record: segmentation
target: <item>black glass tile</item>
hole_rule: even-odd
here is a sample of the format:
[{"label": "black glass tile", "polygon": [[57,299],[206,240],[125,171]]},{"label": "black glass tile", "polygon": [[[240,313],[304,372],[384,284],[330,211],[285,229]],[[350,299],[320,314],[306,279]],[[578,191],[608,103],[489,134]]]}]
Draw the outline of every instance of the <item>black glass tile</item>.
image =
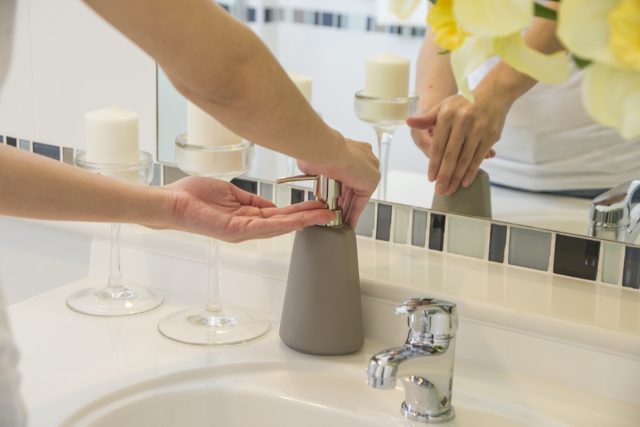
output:
[{"label": "black glass tile", "polygon": [[429,231],[428,248],[433,250],[443,251],[444,236],[445,226],[445,215],[438,214],[432,213],[431,218]]},{"label": "black glass tile", "polygon": [[309,191],[307,194],[307,199],[311,201],[316,200],[315,194],[313,192]]},{"label": "black glass tile", "polygon": [[6,144],[10,146],[17,147],[17,139],[13,137],[7,136],[6,139]]},{"label": "black glass tile", "polygon": [[32,149],[33,152],[50,158],[59,161],[61,156],[60,153],[60,147],[42,143],[37,142],[33,142]]},{"label": "black glass tile", "polygon": [[265,12],[264,20],[268,23],[268,22],[272,22],[275,20],[274,17],[274,10],[270,8],[266,8],[264,12]]},{"label": "black glass tile", "polygon": [[322,25],[325,26],[332,26],[333,24],[333,14],[331,13],[323,13],[322,16]]},{"label": "black glass tile", "polygon": [[257,21],[256,16],[256,9],[253,7],[248,7],[246,13],[246,21],[250,23],[256,22]]},{"label": "black glass tile", "polygon": [[366,31],[373,31],[374,26],[373,19],[372,17],[367,17]]},{"label": "black glass tile", "polygon": [[235,178],[230,182],[233,184],[237,187],[254,194],[258,194],[258,185],[257,181],[255,181],[244,179]]},{"label": "black glass tile", "polygon": [[0,143],[4,143],[4,136],[2,135],[0,135]]},{"label": "black glass tile", "polygon": [[344,22],[344,18],[343,15],[338,14],[337,16],[336,14],[336,19],[335,26],[339,28],[343,28],[344,27],[343,22]]},{"label": "black glass tile", "polygon": [[413,211],[411,235],[411,244],[415,246],[424,247],[426,243],[426,235],[427,223],[428,215],[426,211],[414,210]]},{"label": "black glass tile", "polygon": [[582,238],[557,234],[556,237],[553,269],[553,273],[579,278],[590,280],[596,280],[599,256],[600,242]]},{"label": "black glass tile", "polygon": [[622,286],[636,289],[640,289],[640,248],[627,246],[625,249],[624,265],[623,270]]},{"label": "black glass tile", "polygon": [[489,247],[489,254],[488,258],[490,262],[491,261],[502,263],[504,262],[504,257],[506,241],[507,231],[507,226],[503,225],[495,224],[491,224],[490,238]]},{"label": "black glass tile", "polygon": [[294,204],[304,202],[305,198],[305,190],[298,189],[292,188],[291,191],[291,204]]},{"label": "black glass tile", "polygon": [[390,241],[390,235],[392,212],[392,206],[381,203],[379,202],[377,212],[376,235],[376,239],[379,240]]},{"label": "black glass tile", "polygon": [[321,23],[321,14],[318,12],[314,12],[314,25],[320,25]]}]

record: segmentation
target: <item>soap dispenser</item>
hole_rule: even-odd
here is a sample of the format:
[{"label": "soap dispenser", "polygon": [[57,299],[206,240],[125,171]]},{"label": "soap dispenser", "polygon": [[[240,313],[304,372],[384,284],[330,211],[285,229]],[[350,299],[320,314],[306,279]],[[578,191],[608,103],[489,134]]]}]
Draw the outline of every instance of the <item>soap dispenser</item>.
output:
[{"label": "soap dispenser", "polygon": [[315,197],[326,204],[336,215],[335,220],[325,225],[308,227],[296,232],[291,259],[286,288],[280,328],[280,338],[291,349],[304,353],[315,355],[342,355],[356,352],[363,346],[363,330],[357,250],[355,233],[352,227],[343,223],[342,212],[338,205],[341,192],[341,182],[322,176],[302,175],[279,179],[277,183],[311,180],[315,181]]}]

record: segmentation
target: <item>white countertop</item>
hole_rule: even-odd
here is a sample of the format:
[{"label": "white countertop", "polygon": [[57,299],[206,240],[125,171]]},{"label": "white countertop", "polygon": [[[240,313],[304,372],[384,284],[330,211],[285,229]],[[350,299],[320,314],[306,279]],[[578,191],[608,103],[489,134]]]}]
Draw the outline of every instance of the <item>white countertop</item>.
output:
[{"label": "white countertop", "polygon": [[[468,389],[487,387],[487,378],[507,396],[510,387],[530,392],[534,399],[558,400],[567,405],[591,407],[595,395],[610,408],[588,420],[578,412],[564,413],[561,406],[547,409],[571,425],[605,425],[607,410],[615,411],[622,425],[634,425],[626,421],[640,418],[640,293],[579,280],[365,239],[358,240],[367,341],[364,349],[356,355],[328,360],[364,368],[370,355],[388,345],[402,343],[406,329],[403,319],[392,317],[393,305],[408,297],[427,296],[448,299],[458,304],[461,321],[458,341],[456,379]],[[206,273],[206,246],[203,238],[172,232],[151,232],[140,227],[126,226],[123,238],[123,269],[126,277],[155,284],[165,292],[167,302],[157,311],[128,318],[107,319],[84,316],[66,309],[65,298],[84,284],[74,282],[10,306],[9,310],[17,342],[22,353],[23,389],[34,427],[56,425],[73,411],[104,394],[130,384],[173,372],[240,361],[283,360],[304,360],[309,358],[284,348],[276,334],[292,236],[222,246],[224,305],[243,305],[271,319],[275,326],[265,338],[243,345],[225,348],[196,348],[172,342],[157,334],[156,323],[163,315],[203,301]],[[99,239],[92,244],[91,278],[105,274],[108,245]],[[55,224],[67,229],[106,237],[107,228],[95,225]],[[555,396],[545,396],[552,387]]]}]

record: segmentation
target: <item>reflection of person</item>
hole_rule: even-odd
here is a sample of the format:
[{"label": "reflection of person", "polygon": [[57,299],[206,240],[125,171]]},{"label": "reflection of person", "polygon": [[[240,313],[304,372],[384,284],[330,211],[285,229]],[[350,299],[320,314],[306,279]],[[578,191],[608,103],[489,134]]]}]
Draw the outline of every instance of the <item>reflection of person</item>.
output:
[{"label": "reflection of person", "polygon": [[[251,31],[209,0],[86,0],[90,6],[157,60],[178,89],[188,98],[232,130],[247,139],[299,159],[299,166],[304,172],[329,176],[342,182],[345,189],[341,203],[346,221],[353,226],[379,181],[378,163],[368,144],[347,139],[324,123],[311,108],[267,49]],[[188,177],[169,186],[158,188],[128,185],[4,146],[0,146],[0,214],[36,218],[137,223],[154,228],[170,228],[199,233],[230,241],[267,237],[330,221],[334,215],[319,202],[309,202],[278,209],[271,202],[238,189],[228,183],[206,178]],[[15,351],[10,340],[3,303],[0,298],[0,426],[19,426],[25,423],[18,396]],[[0,82],[6,72],[15,2],[10,0],[0,3]]]},{"label": "reflection of person", "polygon": [[[590,197],[627,180],[638,178],[637,169],[640,164],[640,141],[624,141],[615,130],[596,124],[582,107],[580,88],[583,72],[575,70],[568,81],[559,85],[536,84],[535,80],[515,70],[505,63],[494,60],[483,65],[470,79],[474,89],[475,102],[471,103],[458,94],[450,66],[449,55],[441,54],[442,49],[434,43],[433,34],[429,31],[426,36],[419,56],[417,90],[420,97],[420,114],[409,120],[414,141],[429,158],[428,179],[436,182],[437,194],[451,194],[461,186],[468,187],[473,180],[480,165],[489,173],[492,183],[525,190],[549,192]],[[526,44],[542,52],[549,53],[561,50],[562,46],[555,36],[555,22],[536,18],[524,36]]]}]

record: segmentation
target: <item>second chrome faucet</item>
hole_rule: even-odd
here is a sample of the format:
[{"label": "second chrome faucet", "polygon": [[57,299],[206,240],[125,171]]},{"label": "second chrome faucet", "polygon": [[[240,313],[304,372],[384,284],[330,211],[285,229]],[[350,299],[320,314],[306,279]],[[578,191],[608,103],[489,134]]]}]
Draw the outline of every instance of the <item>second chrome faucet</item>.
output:
[{"label": "second chrome faucet", "polygon": [[371,358],[368,368],[368,382],[371,387],[383,389],[391,389],[395,387],[397,380],[401,380],[405,390],[405,400],[401,406],[401,413],[409,420],[428,423],[446,422],[454,417],[454,410],[451,404],[451,398],[456,332],[458,325],[457,309],[455,304],[440,300],[424,298],[413,298],[396,308],[396,314],[408,316],[409,333],[404,345],[377,353]]}]

